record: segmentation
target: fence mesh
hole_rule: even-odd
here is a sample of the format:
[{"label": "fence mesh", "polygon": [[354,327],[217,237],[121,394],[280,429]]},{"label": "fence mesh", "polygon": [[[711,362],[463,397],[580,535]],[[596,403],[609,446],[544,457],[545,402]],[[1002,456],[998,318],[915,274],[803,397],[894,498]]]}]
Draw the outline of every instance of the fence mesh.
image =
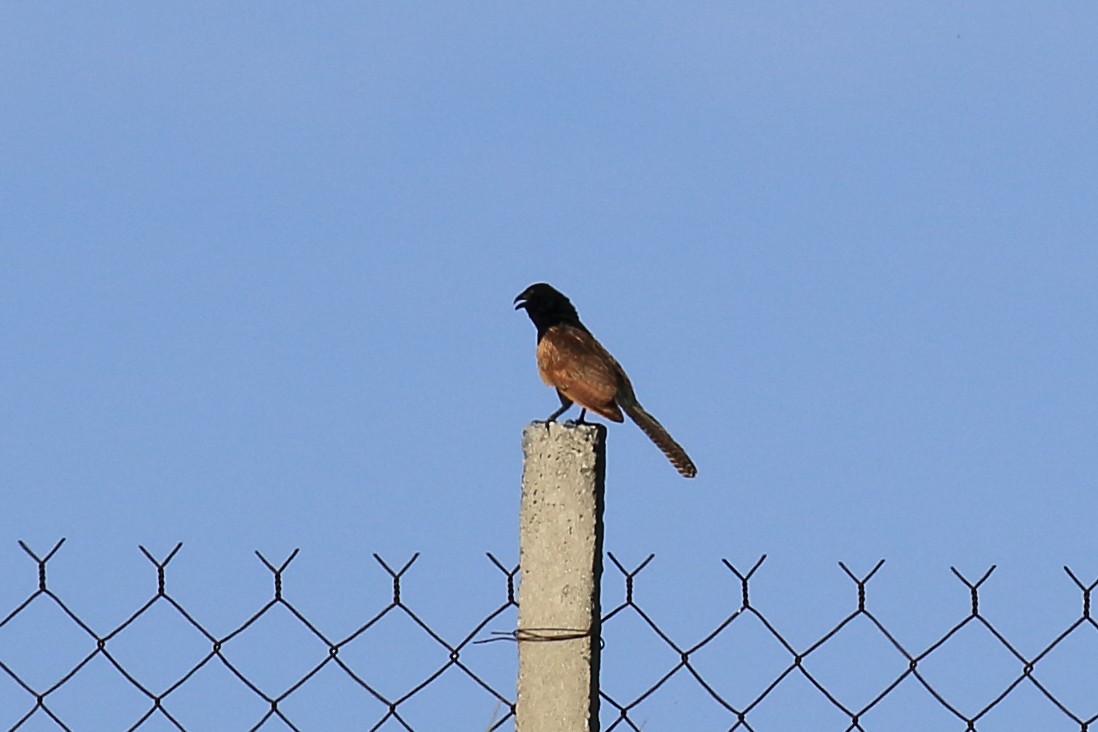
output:
[{"label": "fence mesh", "polygon": [[[156,575],[150,598],[110,628],[97,628],[48,583],[47,570],[63,540],[43,554],[20,542],[37,574],[32,592],[0,618],[0,678],[9,688],[0,695],[0,726],[13,730],[49,729],[72,730],[95,729],[82,719],[80,705],[58,703],[63,690],[88,674],[92,664],[105,662],[111,674],[142,701],[124,730],[209,730],[186,715],[187,690],[209,668],[222,669],[222,683],[235,684],[259,711],[240,729],[314,729],[294,712],[294,701],[324,674],[335,674],[345,682],[341,695],[358,695],[369,701],[360,715],[362,730],[425,730],[406,713],[411,705],[457,676],[498,711],[479,729],[514,729],[514,675],[505,681],[477,656],[476,649],[508,632],[498,626],[514,621],[519,568],[486,555],[498,578],[498,598],[464,633],[443,633],[405,599],[418,553],[398,567],[375,554],[374,559],[392,589],[388,603],[354,622],[354,629],[336,634],[321,628],[283,593],[284,575],[298,551],[278,564],[255,552],[272,581],[271,598],[229,632],[215,632],[167,590],[166,574],[181,545],[160,560],[140,546]],[[1016,694],[1034,694],[1061,729],[1098,730],[1098,696],[1073,704],[1055,693],[1042,674],[1050,654],[1084,634],[1092,640],[1098,627],[1091,615],[1091,594],[1098,582],[1085,583],[1066,565],[1063,571],[1080,594],[1080,613],[1033,653],[1024,655],[981,610],[981,591],[996,567],[973,579],[952,568],[969,610],[934,640],[916,645],[900,640],[873,611],[866,588],[885,562],[861,576],[839,563],[851,589],[850,610],[813,641],[798,645],[766,615],[749,591],[766,555],[744,570],[723,559],[723,568],[739,595],[719,621],[687,642],[676,638],[638,601],[636,587],[653,556],[629,568],[611,552],[603,582],[618,584],[623,599],[603,616],[603,640],[623,624],[637,627],[670,658],[641,688],[626,692],[607,671],[616,657],[630,655],[629,645],[608,642],[603,650],[602,729],[653,732],[644,719],[650,704],[688,688],[718,712],[706,726],[693,724],[691,709],[677,710],[678,728],[763,731],[777,728],[764,718],[764,710],[785,703],[784,688],[803,683],[839,725],[820,724],[813,729],[878,730],[876,714],[889,698],[917,689],[937,715],[953,721],[949,729],[991,731],[991,715]],[[898,670],[858,704],[813,669],[813,660],[856,626],[881,639],[899,659]],[[999,651],[1008,676],[997,691],[977,705],[959,700],[925,670],[960,634],[974,630],[984,634]],[[151,617],[160,624],[168,615],[199,636],[202,652],[183,662],[169,679],[153,679],[118,652],[128,631]],[[435,658],[431,669],[394,694],[383,690],[385,677],[402,659],[364,669],[346,656],[365,636],[388,633],[387,618],[398,617],[425,641],[419,652]],[[298,632],[279,636],[277,653],[288,652],[284,644],[304,645],[307,669],[276,689],[233,657],[232,649],[272,613],[284,613]],[[749,622],[776,646],[779,662],[754,690],[713,672],[715,648]],[[29,632],[18,622],[46,606],[54,608],[72,633],[53,632],[34,639],[34,654],[70,659],[47,680],[33,679],[24,659],[5,658],[5,635]],[[730,667],[743,660],[735,654],[721,654],[716,662]],[[929,729],[913,719],[911,729]],[[446,697],[432,703],[450,704]]]}]

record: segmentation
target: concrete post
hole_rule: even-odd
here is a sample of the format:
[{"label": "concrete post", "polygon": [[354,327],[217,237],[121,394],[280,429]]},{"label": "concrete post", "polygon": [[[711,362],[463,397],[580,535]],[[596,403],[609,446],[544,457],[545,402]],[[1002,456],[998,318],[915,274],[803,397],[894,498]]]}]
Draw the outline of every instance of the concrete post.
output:
[{"label": "concrete post", "polygon": [[569,426],[536,422],[527,426],[523,436],[524,464],[520,518],[520,569],[518,628],[519,669],[516,712],[516,732],[598,732],[601,627],[600,586],[602,570],[605,455],[606,428],[600,425]]}]

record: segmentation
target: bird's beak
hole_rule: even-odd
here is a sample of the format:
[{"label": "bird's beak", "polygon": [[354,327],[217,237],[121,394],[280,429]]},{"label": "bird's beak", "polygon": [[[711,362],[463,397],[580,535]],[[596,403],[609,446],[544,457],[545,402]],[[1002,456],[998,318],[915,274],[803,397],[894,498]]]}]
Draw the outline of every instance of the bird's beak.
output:
[{"label": "bird's beak", "polygon": [[522,309],[526,308],[526,302],[524,297],[525,293],[516,296],[513,302],[515,303],[515,310]]}]

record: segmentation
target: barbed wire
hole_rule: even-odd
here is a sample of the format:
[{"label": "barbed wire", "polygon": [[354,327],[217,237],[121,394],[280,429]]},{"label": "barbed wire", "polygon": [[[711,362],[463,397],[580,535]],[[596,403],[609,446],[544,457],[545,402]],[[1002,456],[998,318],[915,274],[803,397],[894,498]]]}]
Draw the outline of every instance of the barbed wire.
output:
[{"label": "barbed wire", "polygon": [[[456,676],[470,681],[479,695],[498,709],[487,730],[514,729],[514,685],[490,678],[470,655],[471,646],[493,640],[493,634],[517,635],[489,627],[517,608],[518,566],[508,567],[489,552],[487,559],[499,574],[501,600],[483,613],[468,630],[449,640],[406,602],[403,595],[407,575],[421,555],[415,554],[398,568],[374,553],[373,557],[392,587],[388,602],[348,632],[337,635],[324,631],[283,594],[284,575],[299,550],[278,564],[255,552],[274,582],[270,599],[227,633],[216,634],[166,589],[166,572],[182,543],[159,560],[143,546],[139,549],[156,571],[156,588],[152,595],[119,623],[101,633],[61,597],[47,581],[48,565],[64,543],[63,538],[42,556],[21,541],[20,546],[36,565],[36,588],[0,619],[0,640],[13,629],[15,620],[43,604],[55,607],[89,644],[74,662],[46,683],[32,684],[24,667],[0,653],[0,679],[7,678],[19,691],[20,709],[0,711],[0,724],[14,732],[44,721],[65,732],[86,728],[56,703],[61,689],[79,679],[92,662],[101,659],[143,700],[142,709],[124,729],[134,731],[157,726],[186,732],[200,728],[184,723],[182,690],[205,668],[220,667],[264,708],[248,729],[306,729],[290,710],[290,702],[327,670],[337,672],[382,711],[361,728],[418,730],[406,712],[412,700],[431,693],[441,679]],[[1035,691],[1063,722],[1082,732],[1098,729],[1098,709],[1083,710],[1057,697],[1041,678],[1042,663],[1077,632],[1098,630],[1091,612],[1091,595],[1098,581],[1085,585],[1067,565],[1063,569],[1081,596],[1081,613],[1030,657],[1023,654],[980,608],[981,590],[996,569],[993,565],[975,581],[951,567],[968,596],[968,612],[939,636],[920,645],[904,644],[873,611],[868,600],[868,585],[885,563],[883,559],[861,577],[839,562],[854,591],[851,610],[811,642],[799,646],[779,630],[750,593],[752,581],[767,557],[763,555],[745,572],[727,560],[721,560],[740,596],[726,615],[690,644],[679,643],[636,599],[638,579],[655,558],[652,554],[630,569],[611,552],[605,581],[622,582],[622,601],[603,615],[603,634],[622,622],[639,622],[645,632],[676,659],[636,693],[615,692],[615,679],[604,670],[600,695],[604,731],[652,732],[641,718],[651,699],[672,694],[675,682],[686,682],[720,709],[724,731],[764,732],[761,709],[778,704],[779,690],[799,679],[844,720],[846,732],[870,732],[873,715],[897,689],[914,684],[965,732],[984,732],[988,715],[1023,687]],[[980,629],[1005,651],[1013,669],[1009,682],[978,708],[969,709],[925,674],[927,663],[966,628]],[[809,666],[822,649],[854,624],[863,624],[899,655],[904,666],[867,700],[854,705]],[[273,693],[226,651],[275,610],[284,610],[321,650],[308,669]],[[438,652],[439,664],[395,695],[382,692],[379,675],[366,673],[340,654],[369,633],[383,633],[382,620],[400,616]],[[120,639],[156,607],[166,608],[201,637],[206,650],[167,683],[154,684],[115,651]],[[784,660],[779,671],[748,699],[743,688],[723,688],[696,663],[700,655],[747,622],[757,624],[776,645]],[[35,648],[41,655],[58,654],[51,637],[43,637]],[[630,653],[628,646],[611,644],[602,650],[603,658]],[[688,714],[679,724],[693,725]]]}]

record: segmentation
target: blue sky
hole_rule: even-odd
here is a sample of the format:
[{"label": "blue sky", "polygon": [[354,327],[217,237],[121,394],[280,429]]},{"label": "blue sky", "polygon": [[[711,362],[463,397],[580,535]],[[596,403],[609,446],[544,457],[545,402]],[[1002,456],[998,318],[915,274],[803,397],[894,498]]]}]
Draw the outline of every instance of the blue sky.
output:
[{"label": "blue sky", "polygon": [[[862,574],[887,557],[875,581],[886,625],[917,647],[965,617],[968,595],[948,567],[973,577],[998,564],[986,587],[998,626],[1031,655],[1079,615],[1079,594],[1060,568],[1067,563],[1088,583],[1098,576],[1096,516],[1098,193],[1098,12],[1089,4],[916,3],[893,5],[799,3],[525,7],[511,5],[190,3],[184,7],[105,2],[83,7],[8,4],[0,12],[0,487],[0,614],[34,590],[35,570],[15,540],[44,551],[66,536],[50,578],[99,627],[118,623],[156,588],[139,543],[160,557],[185,542],[172,566],[187,607],[229,628],[269,597],[270,577],[251,551],[279,560],[301,547],[287,579],[308,616],[341,628],[386,602],[389,582],[369,554],[400,564],[419,550],[417,608],[457,636],[502,599],[486,551],[516,562],[522,426],[556,407],[533,367],[534,328],[510,300],[529,283],[547,280],[572,297],[587,325],[628,369],[641,400],[691,453],[700,475],[684,482],[633,425],[610,427],[606,547],[631,565],[656,552],[646,576],[650,602],[688,645],[729,612],[740,591],[719,559],[745,567],[766,552],[756,596],[775,623],[805,645],[852,609],[851,585],[836,562]],[[648,706],[649,731],[691,718],[670,693]]]}]

